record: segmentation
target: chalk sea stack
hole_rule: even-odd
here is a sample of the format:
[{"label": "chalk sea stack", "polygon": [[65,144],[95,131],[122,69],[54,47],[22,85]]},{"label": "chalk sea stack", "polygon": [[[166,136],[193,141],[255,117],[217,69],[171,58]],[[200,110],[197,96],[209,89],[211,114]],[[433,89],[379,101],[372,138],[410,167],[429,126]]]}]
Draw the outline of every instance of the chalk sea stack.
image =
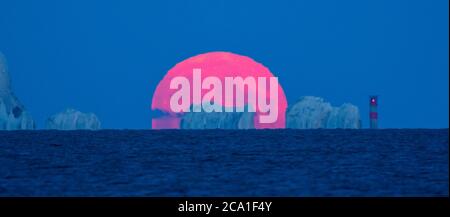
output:
[{"label": "chalk sea stack", "polygon": [[101,124],[99,120],[95,114],[91,113],[85,113],[78,111],[74,109],[67,109],[64,111],[56,114],[47,119],[47,129],[58,130],[98,130],[101,128]]},{"label": "chalk sea stack", "polygon": [[296,129],[357,129],[361,128],[359,111],[358,107],[348,103],[343,104],[339,107],[334,107],[323,99],[319,97],[309,96],[305,96],[300,98],[297,102],[288,108],[286,118],[286,127]]},{"label": "chalk sea stack", "polygon": [[10,78],[6,61],[4,56],[0,51],[0,130],[30,130],[35,129],[35,123],[31,116],[12,91]]}]

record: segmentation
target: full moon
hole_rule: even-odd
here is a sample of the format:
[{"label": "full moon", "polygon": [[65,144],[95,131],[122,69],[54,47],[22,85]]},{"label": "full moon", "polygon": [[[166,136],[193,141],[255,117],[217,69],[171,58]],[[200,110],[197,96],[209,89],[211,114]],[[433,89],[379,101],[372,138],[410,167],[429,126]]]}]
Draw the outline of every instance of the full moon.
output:
[{"label": "full moon", "polygon": [[[171,68],[159,83],[153,95],[151,108],[153,112],[159,115],[152,118],[152,129],[176,129],[180,128],[180,124],[182,113],[175,113],[170,108],[170,98],[177,91],[170,88],[170,83],[173,78],[183,76],[187,78],[192,84],[193,78],[193,69],[201,69],[202,76],[213,76],[219,78],[223,83],[226,77],[240,77],[244,78],[251,77],[257,78],[264,77],[268,79],[275,76],[270,72],[268,68],[248,57],[227,52],[210,52],[194,56],[182,61]],[[281,85],[279,83],[278,88],[278,119],[273,123],[261,123],[257,121],[259,116],[264,114],[257,109],[254,115],[254,125],[256,129],[275,128],[285,128],[285,113],[287,106],[287,101]],[[230,102],[226,100],[222,96],[223,101],[218,103],[226,107],[236,105],[234,101]],[[269,89],[266,89],[266,100],[270,100],[270,96]],[[244,104],[252,104],[246,96],[244,100]],[[204,95],[207,91],[202,89],[201,94]],[[257,105],[250,105],[254,108],[257,108]],[[243,91],[249,91],[248,88]],[[191,92],[191,99],[193,93]]]}]

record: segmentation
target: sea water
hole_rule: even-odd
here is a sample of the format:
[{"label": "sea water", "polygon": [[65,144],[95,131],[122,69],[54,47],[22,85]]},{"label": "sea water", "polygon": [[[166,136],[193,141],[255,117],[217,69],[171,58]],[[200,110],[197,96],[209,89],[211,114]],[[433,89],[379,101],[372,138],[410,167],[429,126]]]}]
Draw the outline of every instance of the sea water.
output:
[{"label": "sea water", "polygon": [[448,196],[449,179],[448,174],[449,142],[448,129],[425,130],[421,129],[357,130],[284,130],[117,130],[81,131],[0,131],[0,196]]}]

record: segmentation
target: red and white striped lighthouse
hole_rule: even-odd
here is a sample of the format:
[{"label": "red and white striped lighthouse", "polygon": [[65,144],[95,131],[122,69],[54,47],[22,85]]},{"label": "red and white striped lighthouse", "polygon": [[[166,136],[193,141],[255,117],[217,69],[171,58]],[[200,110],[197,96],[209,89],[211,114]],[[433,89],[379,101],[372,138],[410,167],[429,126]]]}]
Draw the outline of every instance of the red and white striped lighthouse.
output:
[{"label": "red and white striped lighthouse", "polygon": [[370,128],[373,129],[377,129],[378,127],[378,114],[377,110],[378,100],[378,96],[370,96],[370,102],[369,104],[370,108],[369,112],[370,124]]}]

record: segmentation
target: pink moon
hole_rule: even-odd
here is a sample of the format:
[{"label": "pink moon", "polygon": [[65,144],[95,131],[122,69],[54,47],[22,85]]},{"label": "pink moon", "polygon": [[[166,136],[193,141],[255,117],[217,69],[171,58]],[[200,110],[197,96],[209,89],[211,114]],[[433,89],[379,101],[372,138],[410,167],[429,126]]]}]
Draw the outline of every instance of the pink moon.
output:
[{"label": "pink moon", "polygon": [[[172,78],[179,76],[184,76],[192,83],[193,76],[192,72],[194,68],[201,68],[202,72],[202,77],[213,76],[217,76],[223,83],[226,77],[235,77],[239,76],[245,79],[246,77],[251,76],[255,78],[260,77],[266,77],[267,79],[274,76],[268,68],[248,57],[228,52],[210,52],[194,56],[182,61],[169,70],[157,86],[152,99],[151,107],[152,111],[158,110],[162,115],[152,118],[152,129],[180,129],[181,114],[178,114],[171,111],[170,106],[171,95],[177,91],[169,88]],[[287,106],[287,101],[281,84],[278,85],[278,118],[276,122],[272,123],[258,123],[258,118],[261,113],[257,109],[255,113],[254,123],[255,129],[264,129],[285,128],[285,114]],[[234,106],[233,102],[228,102],[224,101],[220,103],[225,106]],[[266,90],[266,98],[270,98],[269,90]],[[202,90],[202,96],[208,91]],[[246,96],[243,103],[248,103]],[[251,105],[256,107],[256,105]],[[191,97],[192,99],[192,90]]]}]

